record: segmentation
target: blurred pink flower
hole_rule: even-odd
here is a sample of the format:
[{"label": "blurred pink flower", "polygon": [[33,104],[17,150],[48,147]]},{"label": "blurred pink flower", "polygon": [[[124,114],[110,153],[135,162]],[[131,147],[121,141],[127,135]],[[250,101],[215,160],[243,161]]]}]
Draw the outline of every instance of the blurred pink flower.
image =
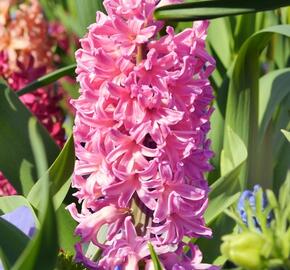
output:
[{"label": "blurred pink flower", "polygon": [[[55,29],[56,26],[53,27],[53,36],[49,31],[49,24],[42,12],[40,4],[37,0],[31,0],[24,4],[17,5],[16,1],[8,0],[1,0],[0,7],[0,77],[6,81],[10,88],[17,91],[33,81],[54,69],[54,47],[57,43],[56,38],[56,33],[61,34],[61,41],[63,38],[63,29]],[[65,141],[65,133],[62,126],[64,121],[64,115],[59,103],[63,97],[63,91],[59,86],[54,85],[43,88],[40,88],[33,92],[23,95],[20,99],[26,106],[38,119],[48,131],[55,140],[58,145],[62,147]],[[10,189],[0,189],[0,196],[11,194]],[[7,186],[7,180],[0,181]]]},{"label": "blurred pink flower", "polygon": [[4,176],[0,171],[0,197],[2,196],[6,196],[15,195],[17,194],[16,190],[14,188]]},{"label": "blurred pink flower", "polygon": [[106,224],[110,224],[124,222],[125,216],[129,213],[129,209],[125,209],[117,208],[113,205],[111,205],[104,207],[98,211],[92,214],[88,212],[81,214],[78,213],[75,204],[72,204],[67,207],[74,219],[81,223],[77,227],[75,233],[81,236],[83,242],[88,242],[92,241],[96,245],[101,245],[98,240],[98,233],[102,226]]},{"label": "blurred pink flower", "polygon": [[202,263],[202,254],[197,245],[189,244],[189,250],[185,255],[183,250],[184,246],[182,243],[175,252],[170,252],[160,255],[160,259],[166,269],[177,270],[190,270],[188,269],[195,270],[219,270],[220,268],[216,266],[214,266],[207,264]]}]

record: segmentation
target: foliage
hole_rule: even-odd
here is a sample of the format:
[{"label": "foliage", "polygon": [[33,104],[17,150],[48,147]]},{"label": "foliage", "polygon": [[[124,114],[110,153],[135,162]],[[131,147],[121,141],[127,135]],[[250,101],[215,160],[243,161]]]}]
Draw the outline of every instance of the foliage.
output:
[{"label": "foliage", "polygon": [[[213,150],[216,154],[212,161],[214,169],[208,176],[211,190],[206,220],[211,226],[216,236],[212,239],[196,241],[203,251],[207,262],[223,265],[229,257],[220,255],[221,236],[232,232],[235,225],[229,221],[223,211],[236,203],[241,191],[257,183],[275,192],[267,191],[270,205],[275,214],[276,219],[271,228],[266,228],[265,233],[280,249],[276,252],[286,257],[289,252],[289,247],[285,239],[289,238],[289,229],[285,228],[285,223],[289,216],[289,195],[285,190],[289,189],[290,173],[290,148],[289,139],[290,119],[289,115],[290,93],[290,7],[279,8],[290,4],[289,0],[197,0],[186,3],[158,9],[155,14],[156,18],[168,20],[168,24],[176,23],[179,30],[190,27],[189,20],[219,18],[211,21],[207,46],[217,63],[217,68],[211,79],[215,91],[216,99],[214,103],[215,111],[212,116],[212,129],[210,135]],[[72,75],[75,68],[73,57],[68,55],[66,61],[69,65],[39,79],[21,90],[16,94],[3,84],[0,85],[0,168],[18,191],[18,196],[0,198],[0,214],[7,213],[21,205],[30,206],[38,228],[36,236],[31,240],[10,224],[0,219],[1,236],[0,243],[0,256],[4,269],[83,269],[71,263],[74,252],[74,244],[78,240],[72,235],[76,224],[68,215],[65,209],[66,205],[74,200],[69,184],[75,158],[72,138],[70,137],[71,125],[67,127],[68,142],[61,152],[44,128],[20,101],[19,96],[56,81],[66,75]],[[66,0],[58,1],[41,0],[46,16],[51,20],[61,20],[73,36],[81,36],[89,24],[94,21],[95,11],[103,9],[101,1],[88,0],[84,1]],[[154,250],[150,248],[156,270],[161,268]],[[240,224],[242,224],[235,212],[225,211]],[[262,13],[243,14],[262,10],[270,10]],[[75,92],[75,86],[71,86],[67,93]],[[60,247],[66,251],[58,256]],[[185,240],[195,242],[195,238]],[[10,244],[18,242],[18,246]],[[227,16],[245,14],[237,16]]]}]

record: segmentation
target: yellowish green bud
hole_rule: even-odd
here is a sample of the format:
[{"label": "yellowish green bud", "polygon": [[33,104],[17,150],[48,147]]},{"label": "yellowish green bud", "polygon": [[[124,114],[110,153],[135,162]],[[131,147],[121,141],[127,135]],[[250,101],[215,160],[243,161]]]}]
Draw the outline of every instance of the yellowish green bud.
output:
[{"label": "yellowish green bud", "polygon": [[266,241],[262,235],[258,233],[252,232],[245,232],[240,234],[234,235],[226,235],[221,239],[225,242],[221,246],[221,253],[225,256],[231,261],[237,265],[249,270],[258,270],[262,269],[261,264],[262,266],[262,257],[263,251]]}]

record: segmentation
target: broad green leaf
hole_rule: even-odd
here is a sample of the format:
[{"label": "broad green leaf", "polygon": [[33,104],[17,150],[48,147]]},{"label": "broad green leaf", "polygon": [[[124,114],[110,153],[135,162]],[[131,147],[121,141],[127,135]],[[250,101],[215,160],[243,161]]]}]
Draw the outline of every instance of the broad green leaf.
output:
[{"label": "broad green leaf", "polygon": [[289,142],[290,142],[290,132],[285,130],[281,130],[281,131]]},{"label": "broad green leaf", "polygon": [[164,6],[156,9],[155,12],[155,18],[161,20],[184,21],[203,20],[207,19],[211,19],[233,15],[237,15],[262,11],[270,10],[290,5],[290,0],[198,0],[181,4]]},{"label": "broad green leaf", "polygon": [[163,269],[161,265],[161,263],[159,259],[157,254],[156,253],[152,244],[150,243],[148,243],[148,245],[152,261],[154,266],[154,270],[161,270]]},{"label": "broad green leaf", "polygon": [[30,142],[32,146],[32,150],[34,157],[35,160],[38,177],[40,177],[46,172],[48,165],[43,144],[43,142],[40,136],[39,135],[37,123],[38,125],[38,123],[36,118],[31,118],[28,123],[28,130]]},{"label": "broad green leaf", "polygon": [[[228,18],[222,18],[220,19],[214,20],[210,22],[210,26],[208,30],[208,34],[207,41],[210,45],[210,46],[215,53],[218,58],[221,62],[223,66],[223,68],[227,67],[231,64],[232,58],[232,48],[231,48],[233,41],[233,33],[231,32],[230,25]],[[219,33],[219,38],[216,37],[216,33]]]},{"label": "broad green leaf", "polygon": [[290,68],[285,69],[281,69],[273,71],[267,74],[260,78],[259,85],[259,137],[261,140],[272,117],[275,111],[284,98],[290,93]]},{"label": "broad green leaf", "polygon": [[74,145],[73,138],[71,135],[64,147],[57,158],[51,166],[39,180],[35,184],[30,191],[27,197],[29,201],[35,208],[39,209],[40,203],[42,199],[39,195],[39,193],[42,187],[41,187],[46,178],[49,178],[51,185],[51,193],[54,197],[54,203],[56,210],[60,206],[64,199],[70,186],[70,178],[74,168],[75,157],[74,150]]},{"label": "broad green leaf", "polygon": [[274,190],[277,195],[278,193],[280,188],[284,181],[290,179],[290,161],[289,163],[290,157],[290,146],[289,142],[285,139],[284,138],[284,142],[281,147],[278,155],[277,156],[277,163],[274,169],[274,175],[273,190]]},{"label": "broad green leaf", "polygon": [[0,229],[1,233],[0,244],[0,248],[2,252],[7,259],[9,265],[13,265],[18,258],[29,243],[29,238],[21,231],[13,225],[8,222],[0,217]]},{"label": "broad green leaf", "polygon": [[99,11],[104,11],[102,0],[75,0],[77,8],[79,23],[83,32],[81,33],[84,34],[88,26],[96,21],[96,12]]},{"label": "broad green leaf", "polygon": [[[247,165],[249,167],[244,167],[241,176],[241,184],[244,188],[248,179],[253,182],[263,181],[256,178],[256,163],[258,158],[256,148],[259,142],[258,137],[258,124],[259,102],[259,86],[258,82],[259,76],[259,56],[261,52],[267,45],[275,33],[287,36],[290,36],[290,26],[286,25],[280,25],[278,26],[270,27],[254,34],[245,42],[240,50],[235,63],[233,73],[230,84],[226,115],[226,125],[230,126],[233,130],[243,141],[247,147],[249,152],[249,159]],[[229,149],[225,147],[225,154],[227,157]],[[225,145],[227,140],[227,134],[225,134]]]},{"label": "broad green leaf", "polygon": [[221,156],[221,175],[225,175],[234,170],[246,161],[248,153],[246,147],[244,143],[238,135],[234,132],[230,126],[226,126],[225,131],[225,135],[227,138],[224,145],[224,149],[227,149],[227,151],[223,150]]},{"label": "broad green leaf", "polygon": [[244,14],[246,15],[237,16],[237,22],[235,31],[234,36],[234,51],[237,53],[243,44],[245,40],[247,40],[251,35],[255,33],[256,19],[256,14]]},{"label": "broad green leaf", "polygon": [[24,251],[21,256],[11,270],[24,270],[22,269],[30,270],[41,269],[46,270],[50,270],[54,269],[58,252],[58,237],[57,233],[56,220],[53,205],[51,200],[45,211],[44,215],[41,220],[41,227],[36,236],[30,242],[27,247]]},{"label": "broad green leaf", "polygon": [[[209,184],[213,182],[220,177],[220,161],[224,138],[224,124],[226,108],[230,74],[232,73],[233,61],[234,56],[232,47],[233,39],[233,34],[231,30],[230,20],[227,18],[223,18],[212,21],[209,28],[208,38],[207,40],[210,54],[216,59],[216,68],[211,78],[211,82],[214,89],[215,98],[213,106],[215,109],[212,115],[211,122],[211,128],[209,136],[212,142],[212,148],[215,154],[211,162],[215,168],[210,173],[208,177]],[[216,33],[220,33],[220,38],[216,40]]]},{"label": "broad green leaf", "polygon": [[238,199],[239,195],[239,176],[242,166],[245,162],[247,157],[247,152],[246,148],[244,144],[234,132],[229,128],[227,129],[228,135],[229,140],[227,141],[229,149],[231,149],[231,155],[226,161],[224,156],[221,163],[227,163],[227,165],[224,164],[220,167],[226,167],[223,172],[222,176],[216,181],[212,184],[210,188],[209,201],[209,205],[207,210],[205,214],[205,219],[207,224],[211,223],[218,216]]},{"label": "broad green leaf", "polygon": [[[35,181],[38,179],[37,174],[36,161],[34,157],[31,143],[28,132],[28,123],[34,117],[18,98],[14,92],[10,90],[4,85],[0,85],[0,125],[1,129],[0,136],[0,169],[13,185],[19,194],[28,194]],[[59,152],[59,148],[58,147],[45,129],[41,124],[37,124],[37,130],[44,143],[45,150],[45,154],[47,158],[48,164],[52,164]]]},{"label": "broad green leaf", "polygon": [[[59,248],[58,243],[58,236],[56,216],[54,210],[53,202],[50,193],[49,179],[46,177],[42,185],[39,195],[42,199],[39,213],[40,217],[40,228],[39,230],[23,252],[17,262],[13,265],[12,270],[33,270],[38,269],[47,270],[51,270],[55,268]],[[48,164],[46,158],[44,146],[42,139],[37,130],[37,126],[36,121],[29,121],[29,135],[33,143],[33,153],[38,161],[37,165],[40,173],[47,169]]]},{"label": "broad green leaf", "polygon": [[209,137],[212,142],[212,148],[215,154],[215,155],[211,161],[214,167],[214,170],[210,172],[208,179],[210,184],[219,178],[222,173],[221,170],[221,165],[222,151],[224,143],[225,118],[225,114],[227,101],[227,97],[229,84],[229,77],[233,69],[230,67],[227,73],[224,73],[223,81],[221,85],[215,92],[216,98],[213,105],[215,109],[212,115],[211,122],[211,129],[209,133]]},{"label": "broad green leaf", "polygon": [[[205,262],[211,262],[217,258],[220,254],[221,237],[232,230],[234,223],[224,215],[224,211],[238,200],[240,187],[239,182],[239,178],[242,167],[247,158],[247,150],[242,140],[232,131],[230,127],[227,127],[226,129],[228,139],[226,143],[230,154],[229,156],[222,155],[221,165],[223,172],[222,176],[210,186],[209,201],[208,208],[204,215],[206,223],[209,224],[213,231],[213,239],[198,239],[197,243],[205,253]],[[210,250],[210,253],[205,251]]]},{"label": "broad green leaf", "polygon": [[283,100],[279,106],[274,114],[273,121],[274,126],[275,130],[273,141],[273,149],[274,163],[271,165],[274,166],[273,187],[275,194],[278,194],[279,189],[281,185],[282,185],[286,178],[290,177],[290,144],[282,133],[281,129],[289,130],[290,126],[289,118],[289,114],[290,94],[288,94]]},{"label": "broad green leaf", "polygon": [[60,248],[71,254],[75,253],[74,245],[79,241],[79,237],[76,237],[74,234],[75,229],[77,225],[77,223],[71,216],[69,212],[64,208],[66,207],[63,203],[58,209],[56,213],[57,217],[58,230],[59,238],[59,244]]},{"label": "broad green leaf", "polygon": [[[280,70],[272,71],[260,78],[259,85],[259,103],[258,126],[258,139],[255,148],[256,159],[255,162],[255,181],[253,178],[252,182],[259,181],[262,186],[267,187],[271,187],[279,185],[285,178],[274,179],[273,174],[273,170],[275,162],[279,153],[279,150],[284,140],[280,131],[280,126],[284,126],[289,120],[288,111],[283,109],[281,105],[287,98],[290,93],[289,85],[290,83],[290,69],[282,69]],[[281,165],[285,163],[284,169],[280,170],[281,173],[287,171],[288,154],[279,157],[279,162]]]},{"label": "broad green leaf", "polygon": [[220,172],[220,157],[223,146],[224,119],[221,113],[219,108],[216,104],[216,102],[214,102],[215,111],[213,113],[211,117],[211,129],[209,135],[209,137],[211,141],[212,142],[211,147],[215,155],[212,159],[211,162],[213,166],[213,170],[209,173],[208,180],[210,184],[220,177],[221,173]]},{"label": "broad green leaf", "polygon": [[1,246],[0,249],[0,270],[2,265],[3,269],[4,270],[9,270],[10,267],[11,269],[11,265],[9,263],[8,258],[7,258],[2,250]]},{"label": "broad green leaf", "polygon": [[[218,191],[217,189],[217,194],[210,194],[209,197],[210,202],[207,210],[205,214],[205,219],[207,224],[211,224],[218,216],[222,214],[224,210],[225,210],[232,205],[237,201],[240,195],[240,192],[237,192],[239,186],[237,182],[238,176],[239,173],[241,168],[239,167],[231,173],[225,176],[223,176],[216,182],[222,182],[224,183],[219,183],[222,193],[218,193],[219,189]],[[230,181],[234,183],[237,183],[234,187],[232,183],[231,189],[228,192],[225,185],[230,183]]]},{"label": "broad green leaf", "polygon": [[17,92],[17,95],[20,96],[33,91],[39,88],[50,84],[65,76],[72,75],[74,75],[75,74],[76,64],[72,64],[72,65],[59,69],[48,74],[38,79]]}]

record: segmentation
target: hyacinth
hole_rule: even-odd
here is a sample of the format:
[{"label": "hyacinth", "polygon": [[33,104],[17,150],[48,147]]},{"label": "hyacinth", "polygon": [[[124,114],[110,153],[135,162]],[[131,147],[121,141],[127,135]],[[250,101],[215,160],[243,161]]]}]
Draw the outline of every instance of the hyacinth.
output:
[{"label": "hyacinth", "polygon": [[[192,248],[191,256],[181,255],[181,249],[185,244],[181,241],[185,237],[211,237],[211,230],[206,227],[203,215],[207,207],[209,189],[203,173],[212,169],[208,162],[212,155],[209,141],[206,136],[210,128],[209,118],[213,110],[210,105],[213,98],[212,90],[208,78],[215,66],[215,60],[205,51],[205,41],[208,25],[207,21],[194,22],[193,26],[176,35],[172,27],[166,27],[166,34],[158,39],[157,35],[163,26],[162,22],[154,20],[153,13],[159,0],[105,0],[104,5],[108,15],[97,11],[95,23],[89,26],[87,35],[80,40],[81,48],[76,53],[78,81],[80,85],[80,98],[71,102],[76,110],[74,133],[76,153],[77,158],[72,185],[79,191],[75,194],[82,206],[80,214],[74,204],[67,207],[78,224],[75,233],[81,237],[81,242],[77,247],[77,259],[92,269],[138,269],[138,265],[146,265],[146,269],[152,269],[147,243],[152,243],[165,269],[218,269],[209,265],[202,264],[193,253],[201,254]],[[83,244],[92,243],[102,249],[102,259],[97,263],[84,255]],[[106,241],[99,241],[98,232],[107,225]],[[166,4],[173,1],[163,1],[158,4]]]},{"label": "hyacinth", "polygon": [[[60,43],[60,45],[66,46],[64,39],[64,29],[56,26],[56,22],[50,25],[45,19],[40,6],[37,0],[31,0],[26,4],[22,4],[15,10],[16,1],[8,0],[1,0],[0,7],[0,78],[3,78],[13,90],[17,91],[33,81],[54,69],[54,60],[53,47]],[[21,100],[26,106],[39,120],[49,132],[59,146],[63,145],[65,138],[64,130],[62,126],[64,120],[64,116],[62,110],[58,104],[63,96],[62,90],[53,86],[38,89],[32,93],[21,96]],[[0,188],[2,195],[11,195],[12,187],[6,188],[9,184],[1,173],[0,180],[1,186],[5,186],[5,190]],[[13,190],[12,194],[16,193]]]},{"label": "hyacinth", "polygon": [[[260,202],[257,202],[257,196],[258,192],[261,192],[262,194],[261,208],[264,213],[266,211],[265,210],[268,205],[268,200],[265,192],[263,192],[262,187],[258,185],[254,185],[253,191],[249,190],[245,190],[241,195],[238,202],[237,209],[240,216],[244,224],[248,226],[249,221],[248,220],[248,215],[246,209],[246,203],[248,203],[251,209],[253,222],[255,226],[258,231],[261,231],[261,227],[257,219],[256,214],[256,205]],[[267,217],[267,224],[269,227],[271,222],[273,218],[273,217],[271,213],[269,213]]]}]

